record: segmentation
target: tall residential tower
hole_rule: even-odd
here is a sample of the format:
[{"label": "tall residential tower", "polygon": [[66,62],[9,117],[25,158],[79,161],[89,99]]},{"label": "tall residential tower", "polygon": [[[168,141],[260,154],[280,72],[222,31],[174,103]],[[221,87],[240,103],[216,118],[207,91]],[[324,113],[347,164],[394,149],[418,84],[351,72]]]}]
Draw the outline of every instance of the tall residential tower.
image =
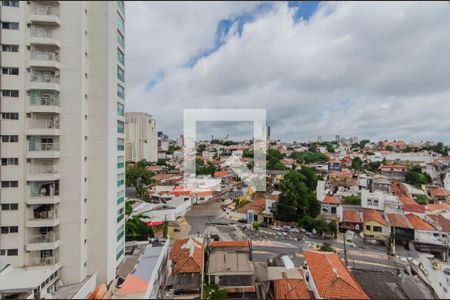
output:
[{"label": "tall residential tower", "polygon": [[8,264],[29,269],[37,267],[54,268],[64,284],[80,282],[89,275],[97,273],[97,281],[109,283],[114,279],[117,267],[124,255],[124,183],[125,179],[124,156],[124,62],[124,1],[2,1],[0,14],[1,24],[1,128],[1,158],[0,265]]},{"label": "tall residential tower", "polygon": [[158,140],[156,122],[150,114],[142,112],[125,112],[126,124],[126,162],[137,162],[143,159],[152,162],[156,162],[158,158]]}]

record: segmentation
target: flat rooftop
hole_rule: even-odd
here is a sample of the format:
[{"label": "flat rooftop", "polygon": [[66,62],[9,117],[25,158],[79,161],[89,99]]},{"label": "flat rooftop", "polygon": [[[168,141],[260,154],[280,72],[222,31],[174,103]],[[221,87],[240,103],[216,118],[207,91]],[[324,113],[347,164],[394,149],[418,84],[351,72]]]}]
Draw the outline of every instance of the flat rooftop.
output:
[{"label": "flat rooftop", "polygon": [[209,275],[224,275],[228,274],[245,275],[250,275],[255,274],[255,269],[253,263],[249,259],[249,254],[236,251],[213,251],[210,255],[209,259],[208,272]]},{"label": "flat rooftop", "polygon": [[37,288],[39,286],[44,282],[55,272],[62,266],[60,265],[50,267],[42,268],[32,268],[28,269],[24,268],[17,268],[10,266],[5,266],[0,272],[0,291],[18,291]]}]

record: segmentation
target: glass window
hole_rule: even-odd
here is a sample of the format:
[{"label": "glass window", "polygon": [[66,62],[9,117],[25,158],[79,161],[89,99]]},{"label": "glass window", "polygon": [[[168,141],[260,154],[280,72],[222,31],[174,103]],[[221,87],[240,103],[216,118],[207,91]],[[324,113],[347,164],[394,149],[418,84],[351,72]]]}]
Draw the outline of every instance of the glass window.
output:
[{"label": "glass window", "polygon": [[17,0],[10,0],[8,1],[2,1],[2,6],[15,7],[19,7],[19,1]]},{"label": "glass window", "polygon": [[2,119],[11,120],[18,120],[19,118],[19,114],[17,113],[1,113],[1,117]]},{"label": "glass window", "polygon": [[118,47],[117,50],[118,61],[123,64],[125,63],[124,60],[124,54]]},{"label": "glass window", "polygon": [[119,83],[117,86],[117,96],[121,98],[122,99],[124,99],[124,89]]},{"label": "glass window", "polygon": [[125,47],[124,42],[124,37],[118,30],[117,33],[117,41],[123,48]]},{"label": "glass window", "polygon": [[118,102],[117,105],[117,114],[120,116],[124,116],[124,105]]},{"label": "glass window", "polygon": [[5,52],[18,52],[19,48],[19,46],[17,45],[2,45],[2,51]]},{"label": "glass window", "polygon": [[17,22],[2,22],[1,25],[2,25],[2,29],[17,30],[19,29],[19,23]]},{"label": "glass window", "polygon": [[366,230],[371,230],[371,226],[370,225],[366,225]]},{"label": "glass window", "polygon": [[117,15],[117,26],[123,33],[124,31],[124,21],[122,17],[118,14]]},{"label": "glass window", "polygon": [[120,133],[124,133],[124,122],[122,121],[117,121],[117,132]]},{"label": "glass window", "polygon": [[117,3],[118,7],[122,14],[124,14],[124,2],[122,1],[117,1]]},{"label": "glass window", "polygon": [[5,75],[19,75],[19,68],[5,67],[3,67],[2,70],[2,74]]},{"label": "glass window", "polygon": [[124,139],[120,138],[117,141],[117,150],[119,151],[123,151],[124,149]]},{"label": "glass window", "polygon": [[118,66],[117,69],[117,75],[118,79],[122,81],[123,83],[125,79],[124,76],[124,70]]},{"label": "glass window", "polygon": [[2,93],[1,93],[3,97],[19,97],[19,91],[17,90],[2,90]]},{"label": "glass window", "polygon": [[1,160],[1,164],[2,166],[13,165],[18,165],[18,158],[2,158]]}]

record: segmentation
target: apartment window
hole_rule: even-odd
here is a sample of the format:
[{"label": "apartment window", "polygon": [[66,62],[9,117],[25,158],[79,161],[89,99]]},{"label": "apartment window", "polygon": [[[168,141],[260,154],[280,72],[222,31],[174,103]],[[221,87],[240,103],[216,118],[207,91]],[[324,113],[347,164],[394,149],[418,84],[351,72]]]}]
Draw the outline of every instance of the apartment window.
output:
[{"label": "apartment window", "polygon": [[124,122],[122,121],[117,121],[117,132],[120,133],[124,133]]},{"label": "apartment window", "polygon": [[18,52],[19,48],[19,46],[17,45],[2,45],[2,51],[5,52]]},{"label": "apartment window", "polygon": [[17,90],[2,90],[1,93],[3,97],[19,97],[19,91]]},{"label": "apartment window", "polygon": [[10,210],[18,210],[18,204],[16,203],[5,203],[1,204],[1,210],[7,211]]},{"label": "apartment window", "polygon": [[117,177],[117,185],[118,187],[124,184],[125,176],[124,178],[124,173],[120,173],[122,174],[118,174]]},{"label": "apartment window", "polygon": [[117,168],[119,169],[124,168],[124,157],[122,156],[118,156]]},{"label": "apartment window", "polygon": [[18,160],[20,159],[16,158],[1,158],[1,165],[3,166],[14,165],[18,165]]},{"label": "apartment window", "polygon": [[18,136],[16,135],[2,135],[1,138],[1,142],[4,143],[17,143],[18,141]]},{"label": "apartment window", "polygon": [[370,199],[367,200],[367,205],[371,205],[370,206],[372,205],[372,200]]},{"label": "apartment window", "polygon": [[1,113],[1,118],[7,120],[18,120],[19,118],[19,114],[17,113]]},{"label": "apartment window", "polygon": [[124,73],[123,69],[118,66],[117,69],[117,78],[123,82],[124,82]]},{"label": "apartment window", "polygon": [[1,187],[4,188],[17,188],[18,186],[18,181],[1,181]]},{"label": "apartment window", "polygon": [[124,89],[119,83],[117,86],[117,96],[121,98],[122,99],[124,99]]},{"label": "apartment window", "polygon": [[370,230],[369,231],[371,230],[371,226],[370,225],[366,225],[366,230]]},{"label": "apartment window", "polygon": [[18,249],[0,249],[0,256],[17,256],[18,254]]},{"label": "apartment window", "polygon": [[379,201],[378,200],[374,200],[374,206],[378,206]]},{"label": "apartment window", "polygon": [[124,116],[124,105],[118,102],[117,105],[117,112],[118,116]]},{"label": "apartment window", "polygon": [[117,26],[123,33],[124,31],[124,21],[122,17],[118,14],[117,15]]},{"label": "apartment window", "polygon": [[124,53],[118,48],[117,47],[117,51],[118,61],[123,64],[124,64]]},{"label": "apartment window", "polygon": [[117,41],[123,48],[125,47],[124,44],[124,37],[118,30],[117,33]]},{"label": "apartment window", "polygon": [[123,203],[124,201],[124,195],[123,191],[121,191],[117,193],[117,205],[119,205]]},{"label": "apartment window", "polygon": [[123,151],[124,149],[124,139],[120,138],[117,141],[117,150],[119,151]]},{"label": "apartment window", "polygon": [[19,68],[5,67],[3,67],[2,70],[2,74],[5,75],[19,75]]},{"label": "apartment window", "polygon": [[1,25],[2,25],[2,29],[14,30],[18,30],[19,28],[19,23],[17,22],[2,22]]},{"label": "apartment window", "polygon": [[2,227],[1,228],[1,233],[4,234],[17,233],[18,231],[18,226],[4,226]]},{"label": "apartment window", "polygon": [[19,7],[19,1],[17,0],[11,0],[9,1],[2,1],[2,6],[15,7]]}]

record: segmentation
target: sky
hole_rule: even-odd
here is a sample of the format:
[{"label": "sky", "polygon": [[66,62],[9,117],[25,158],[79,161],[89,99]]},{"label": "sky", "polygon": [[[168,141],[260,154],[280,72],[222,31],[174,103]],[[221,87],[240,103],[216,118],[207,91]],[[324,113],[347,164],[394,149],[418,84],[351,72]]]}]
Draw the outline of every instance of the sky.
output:
[{"label": "sky", "polygon": [[[153,115],[158,124],[158,129],[175,138],[183,132],[183,109],[202,108],[265,108],[273,139],[304,141],[321,136],[325,139],[334,139],[335,135],[356,136],[373,140],[402,139],[409,141],[432,140],[450,143],[450,2],[405,3],[381,2],[377,3],[349,2],[136,2],[126,2],[126,111],[144,111]],[[197,135],[202,138],[229,136],[236,139],[248,137],[252,132],[250,124],[222,122],[221,126],[211,123],[198,126]]]}]

